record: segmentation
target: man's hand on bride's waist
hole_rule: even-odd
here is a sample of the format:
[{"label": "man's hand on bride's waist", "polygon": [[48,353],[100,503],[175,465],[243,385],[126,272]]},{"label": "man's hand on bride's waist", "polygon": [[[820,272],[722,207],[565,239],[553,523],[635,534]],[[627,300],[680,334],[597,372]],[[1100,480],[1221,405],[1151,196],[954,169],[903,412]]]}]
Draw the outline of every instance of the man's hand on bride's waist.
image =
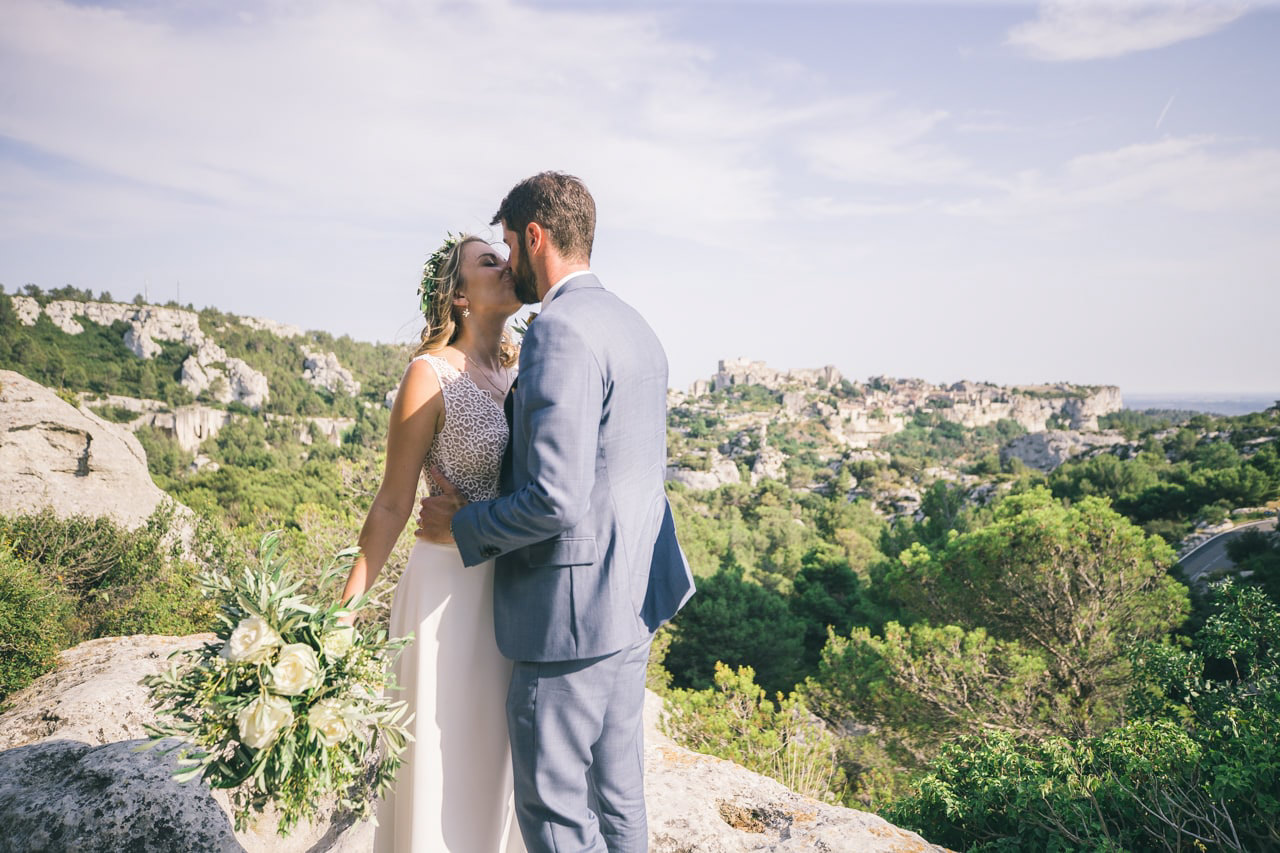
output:
[{"label": "man's hand on bride's waist", "polygon": [[454,514],[468,501],[448,479],[438,467],[433,467],[430,472],[431,479],[442,492],[438,495],[422,498],[415,537],[429,541],[445,544],[454,542],[450,527]]}]

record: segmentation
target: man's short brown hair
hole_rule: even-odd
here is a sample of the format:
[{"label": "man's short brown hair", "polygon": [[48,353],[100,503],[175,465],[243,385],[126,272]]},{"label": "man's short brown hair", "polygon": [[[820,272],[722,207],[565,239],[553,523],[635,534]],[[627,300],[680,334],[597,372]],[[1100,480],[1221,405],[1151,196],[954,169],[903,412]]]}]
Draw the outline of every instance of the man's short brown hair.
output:
[{"label": "man's short brown hair", "polygon": [[518,233],[522,242],[527,226],[532,222],[536,222],[548,231],[550,241],[565,258],[571,260],[590,260],[593,245],[596,211],[594,200],[583,182],[577,177],[560,172],[546,171],[525,179],[512,188],[501,203],[490,224],[505,223],[506,227]]}]

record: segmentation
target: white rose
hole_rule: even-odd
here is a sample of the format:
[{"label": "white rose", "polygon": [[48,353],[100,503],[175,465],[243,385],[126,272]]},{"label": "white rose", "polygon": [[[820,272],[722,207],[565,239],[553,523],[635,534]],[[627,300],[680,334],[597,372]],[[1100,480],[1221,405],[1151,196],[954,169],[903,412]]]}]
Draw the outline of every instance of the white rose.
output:
[{"label": "white rose", "polygon": [[298,695],[318,685],[320,672],[319,662],[313,647],[303,643],[292,643],[284,646],[281,650],[277,662],[270,668],[271,685],[274,692],[286,695]]},{"label": "white rose", "polygon": [[350,707],[335,699],[321,699],[308,711],[308,722],[311,728],[317,732],[326,746],[334,746],[346,739],[349,735],[351,730],[349,722],[351,711]]},{"label": "white rose", "polygon": [[289,701],[279,696],[259,696],[236,714],[236,724],[240,734],[241,742],[252,748],[260,749],[270,744],[283,728],[287,727],[293,720],[293,713]]},{"label": "white rose", "polygon": [[282,643],[281,637],[274,631],[266,620],[258,616],[250,616],[241,620],[232,633],[223,650],[225,657],[232,661],[244,661],[257,662],[269,658],[272,651]]},{"label": "white rose", "polygon": [[321,639],[321,647],[326,657],[330,660],[338,660],[346,656],[352,647],[354,640],[354,629],[349,626],[344,626],[327,633]]}]

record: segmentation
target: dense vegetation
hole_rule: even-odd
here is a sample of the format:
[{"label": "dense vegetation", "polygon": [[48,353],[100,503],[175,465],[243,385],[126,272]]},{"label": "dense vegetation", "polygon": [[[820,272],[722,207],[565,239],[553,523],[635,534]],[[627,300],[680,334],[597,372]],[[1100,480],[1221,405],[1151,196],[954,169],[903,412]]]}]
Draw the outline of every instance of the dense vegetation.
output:
[{"label": "dense vegetation", "polygon": [[[1196,526],[1276,502],[1280,494],[1280,410],[1231,418],[1168,412],[1119,412],[1102,419],[1127,442],[1068,462],[1046,476],[998,454],[1023,429],[1011,421],[970,429],[923,410],[904,431],[865,451],[843,448],[819,419],[780,417],[783,393],[744,385],[687,400],[669,413],[672,461],[704,470],[716,454],[734,461],[741,480],[705,492],[669,485],[680,536],[699,581],[699,592],[655,643],[649,684],[666,695],[669,730],[688,745],[737,761],[816,797],[872,809],[954,849],[1053,850],[1263,849],[1278,846],[1280,754],[1271,737],[1280,722],[1280,539],[1260,533],[1235,539],[1236,582],[1208,596],[1183,584],[1172,547]],[[282,528],[287,549],[302,566],[317,566],[354,539],[381,475],[387,415],[381,399],[398,380],[407,352],[311,333],[304,339],[277,338],[208,308],[199,315],[206,333],[269,377],[273,400],[262,414],[234,409],[231,422],[192,454],[159,429],[138,430],[154,480],[200,518],[187,551],[176,544],[178,524],[166,509],[135,535],[93,518],[58,521],[48,514],[0,520],[0,697],[47,670],[58,650],[83,639],[114,633],[195,631],[208,623],[190,580],[198,565],[239,566],[265,529]],[[23,328],[0,293],[0,364],[69,391],[182,400],[175,376],[184,354],[176,349],[144,364],[120,345],[121,330],[86,326],[84,335],[67,336],[45,320]],[[360,396],[331,395],[300,380],[303,344],[336,354],[362,384]],[[765,443],[786,457],[782,478],[751,481],[750,472]],[[339,445],[330,444],[306,418],[314,416],[353,418]],[[383,608],[413,540],[406,535],[377,589]],[[812,396],[827,406],[862,393],[847,380]],[[919,501],[896,513],[884,496],[911,490]],[[49,353],[62,352],[63,368],[50,372]]]},{"label": "dense vegetation", "polygon": [[51,668],[59,651],[84,640],[126,634],[186,634],[210,629],[214,613],[198,592],[195,581],[198,565],[183,556],[182,534],[192,532],[184,519],[178,518],[172,503],[160,506],[140,529],[128,531],[106,518],[59,519],[50,511],[14,517],[0,517],[0,699]]}]

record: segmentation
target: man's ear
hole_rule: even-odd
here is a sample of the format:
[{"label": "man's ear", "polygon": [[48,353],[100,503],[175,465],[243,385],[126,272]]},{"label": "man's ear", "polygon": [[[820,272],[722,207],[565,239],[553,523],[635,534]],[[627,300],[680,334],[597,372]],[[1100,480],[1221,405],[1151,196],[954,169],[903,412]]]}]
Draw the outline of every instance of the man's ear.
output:
[{"label": "man's ear", "polygon": [[545,246],[548,235],[544,228],[538,222],[530,222],[526,228],[526,249],[531,256],[540,253]]}]

